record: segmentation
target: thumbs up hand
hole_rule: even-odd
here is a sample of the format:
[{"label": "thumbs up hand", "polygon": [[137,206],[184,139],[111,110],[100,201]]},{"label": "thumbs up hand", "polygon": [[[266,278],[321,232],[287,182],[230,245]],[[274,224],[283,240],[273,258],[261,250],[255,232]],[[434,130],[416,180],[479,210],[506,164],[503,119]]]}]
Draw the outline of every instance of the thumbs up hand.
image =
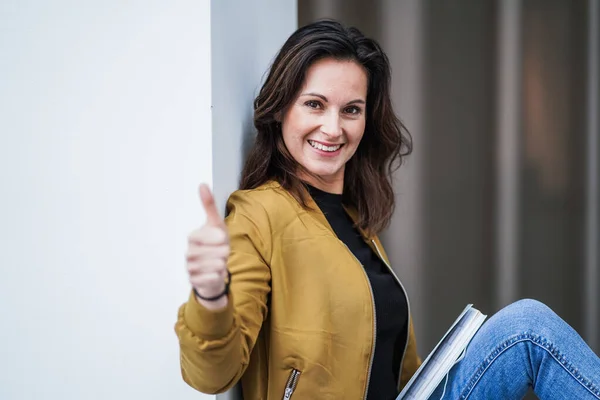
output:
[{"label": "thumbs up hand", "polygon": [[[207,218],[204,225],[190,234],[188,238],[188,248],[186,256],[188,273],[190,282],[200,296],[208,298],[214,297],[224,292],[227,276],[227,260],[230,252],[228,231],[224,221],[219,214],[212,194],[209,188],[204,184],[199,187],[200,199],[206,213]],[[227,303],[227,295],[213,301],[209,301],[196,297],[198,301],[208,309],[216,309],[224,307]]]},{"label": "thumbs up hand", "polygon": [[203,184],[199,188],[199,193],[200,199],[205,211],[207,218],[206,224],[214,227],[218,227],[225,228],[225,224],[218,211],[215,203],[214,198],[210,190],[207,185]]}]

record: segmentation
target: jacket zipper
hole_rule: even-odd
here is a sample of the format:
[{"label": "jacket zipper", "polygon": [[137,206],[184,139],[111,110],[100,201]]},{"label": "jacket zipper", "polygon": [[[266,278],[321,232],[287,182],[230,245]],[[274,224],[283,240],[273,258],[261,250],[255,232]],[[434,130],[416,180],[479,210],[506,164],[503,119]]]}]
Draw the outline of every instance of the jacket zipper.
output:
[{"label": "jacket zipper", "polygon": [[373,341],[372,345],[368,371],[365,392],[363,398],[366,400],[367,398],[368,391],[372,369],[373,362],[374,358],[374,354],[376,343],[376,335],[377,329],[376,316],[376,312],[374,296],[370,281],[367,274],[365,269],[361,262],[356,257],[348,247],[347,245],[340,240],[341,243],[346,247],[348,251],[354,258],[361,267],[367,281],[371,297],[371,301],[373,309]]},{"label": "jacket zipper", "polygon": [[407,303],[408,319],[407,334],[404,348],[401,360],[398,378],[397,388],[399,389],[401,381],[401,377],[403,364],[408,344],[410,333],[410,324],[411,320],[410,305],[409,299],[406,291],[403,285],[391,267],[387,262],[381,253],[378,246],[374,239],[371,240],[375,247],[380,258],[384,263],[392,275],[396,280],[400,286],[402,290],[405,297]]},{"label": "jacket zipper", "polygon": [[301,373],[301,372],[295,369],[292,369],[292,371],[286,383],[285,390],[283,398],[285,400],[287,399],[291,399],[291,397],[297,385],[298,380]]}]

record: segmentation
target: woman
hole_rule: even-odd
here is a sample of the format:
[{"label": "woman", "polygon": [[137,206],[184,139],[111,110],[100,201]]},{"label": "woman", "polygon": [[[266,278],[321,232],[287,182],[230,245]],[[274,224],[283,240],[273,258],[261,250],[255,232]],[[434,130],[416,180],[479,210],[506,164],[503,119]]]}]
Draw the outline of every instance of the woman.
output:
[{"label": "woman", "polygon": [[[420,365],[406,292],[392,270],[377,235],[388,223],[395,207],[390,174],[412,147],[409,135],[394,114],[390,98],[390,70],[387,58],[376,42],[333,21],[320,21],[295,31],[281,49],[255,102],[255,124],[258,134],[242,174],[240,189],[230,196],[225,221],[218,214],[210,191],[203,185],[199,192],[207,214],[207,223],[188,237],[187,266],[193,288],[188,302],[180,308],[176,328],[181,347],[181,367],[184,380],[203,393],[224,392],[241,379],[244,399],[393,399]],[[531,385],[542,398],[600,398],[600,361],[571,328],[541,303],[523,300],[502,310],[485,324],[472,341],[464,357],[452,370],[447,383],[438,388],[437,397],[503,399],[520,398]]]}]

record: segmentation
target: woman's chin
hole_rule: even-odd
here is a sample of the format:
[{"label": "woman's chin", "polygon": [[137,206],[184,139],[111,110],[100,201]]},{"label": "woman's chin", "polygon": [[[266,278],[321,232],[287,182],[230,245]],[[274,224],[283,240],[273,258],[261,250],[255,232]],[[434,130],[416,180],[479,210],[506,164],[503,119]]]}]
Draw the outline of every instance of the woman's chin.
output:
[{"label": "woman's chin", "polygon": [[330,168],[314,167],[316,166],[310,167],[309,165],[308,171],[312,174],[326,181],[332,181],[339,177],[343,178],[343,172],[338,168]]}]

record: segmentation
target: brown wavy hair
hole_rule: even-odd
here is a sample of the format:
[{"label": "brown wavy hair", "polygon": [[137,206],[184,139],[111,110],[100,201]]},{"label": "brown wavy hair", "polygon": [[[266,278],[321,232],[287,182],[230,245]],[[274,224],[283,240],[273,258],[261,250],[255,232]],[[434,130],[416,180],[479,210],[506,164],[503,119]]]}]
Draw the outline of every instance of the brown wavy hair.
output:
[{"label": "brown wavy hair", "polygon": [[254,125],[258,134],[245,162],[241,176],[240,189],[253,189],[270,180],[276,180],[306,208],[306,185],[300,178],[300,173],[311,174],[291,156],[284,143],[279,118],[296,97],[304,82],[306,72],[313,63],[324,58],[353,61],[362,66],[367,73],[368,81],[365,132],[356,152],[346,164],[345,169],[343,196],[344,203],[356,208],[358,212],[357,226],[369,234],[378,233],[388,225],[394,210],[395,202],[391,179],[393,172],[401,165],[402,159],[412,151],[412,140],[408,131],[394,113],[390,96],[391,71],[388,58],[376,41],[366,37],[356,28],[344,26],[333,20],[321,20],[300,28],[290,36],[274,59],[267,77],[254,103]]}]

